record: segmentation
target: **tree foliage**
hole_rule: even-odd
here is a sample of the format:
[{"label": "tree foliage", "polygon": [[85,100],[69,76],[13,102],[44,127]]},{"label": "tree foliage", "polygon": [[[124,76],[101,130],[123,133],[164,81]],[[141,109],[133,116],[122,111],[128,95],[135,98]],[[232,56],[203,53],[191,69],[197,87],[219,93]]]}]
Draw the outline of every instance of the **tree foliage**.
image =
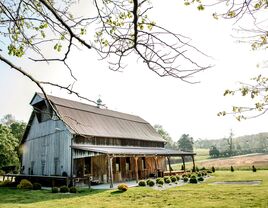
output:
[{"label": "tree foliage", "polygon": [[[185,0],[185,5],[190,5],[192,4],[197,5],[198,10],[203,10],[207,7],[213,6],[215,11],[212,15],[216,20],[220,18],[233,20],[234,29],[239,32],[239,37],[235,35],[239,42],[248,43],[252,50],[267,49],[268,43],[267,41],[268,35],[267,13],[268,1],[264,0],[239,0],[235,1],[223,0],[220,1],[216,0]],[[268,77],[264,73],[252,78],[247,83],[241,82],[239,87],[236,89],[228,89],[224,92],[224,96],[231,95],[237,95],[248,98],[248,105],[245,106],[237,105],[232,106],[231,110],[218,112],[218,116],[224,116],[230,114],[235,116],[235,118],[239,121],[250,118],[254,118],[264,114],[268,111]]]},{"label": "tree foliage", "polygon": [[177,142],[178,148],[182,151],[189,152],[193,152],[193,146],[194,142],[192,136],[191,138],[189,134],[183,134]]},{"label": "tree foliage", "polygon": [[216,158],[220,156],[220,152],[217,148],[217,147],[213,145],[214,146],[211,146],[209,150],[209,154],[211,158]]},{"label": "tree foliage", "polygon": [[6,0],[0,2],[0,38],[1,42],[0,55],[0,60],[4,63],[26,76],[38,86],[45,95],[44,86],[49,85],[67,90],[70,93],[80,94],[73,90],[73,85],[66,86],[62,86],[57,83],[53,83],[48,80],[38,80],[32,75],[28,73],[26,68],[22,68],[23,61],[22,57],[27,57],[34,62],[47,62],[45,63],[58,62],[63,63],[68,70],[75,81],[77,80],[68,64],[68,58],[74,47],[78,48],[93,49],[99,54],[101,58],[107,60],[111,69],[116,71],[121,70],[126,66],[125,58],[133,54],[139,60],[140,60],[152,71],[162,77],[169,76],[177,78],[187,82],[191,82],[187,78],[210,67],[208,64],[204,66],[198,63],[205,54],[190,44],[190,39],[180,34],[174,33],[167,29],[159,25],[149,17],[149,10],[153,9],[152,3],[148,0],[136,0],[124,1],[116,0],[112,1],[108,0],[94,0],[89,4],[91,12],[87,13],[93,16],[80,15],[76,8],[82,7],[85,3],[77,0],[65,0],[61,1],[45,0],[18,0],[10,1]]},{"label": "tree foliage", "polygon": [[154,124],[154,128],[161,136],[166,142],[165,147],[171,149],[176,149],[176,146],[174,142],[168,132],[165,130],[164,129],[161,125],[156,124],[155,126]]},{"label": "tree foliage", "polygon": [[2,117],[0,124],[0,169],[5,166],[19,166],[19,161],[20,155],[19,148],[19,144],[24,132],[26,125],[24,122],[18,121],[15,120],[15,117],[10,114],[8,114]]}]

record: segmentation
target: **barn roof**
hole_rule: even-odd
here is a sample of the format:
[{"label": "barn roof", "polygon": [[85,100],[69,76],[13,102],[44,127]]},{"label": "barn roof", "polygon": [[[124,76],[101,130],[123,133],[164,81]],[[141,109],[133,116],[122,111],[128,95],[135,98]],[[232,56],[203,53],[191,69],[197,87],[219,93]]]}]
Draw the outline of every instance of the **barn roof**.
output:
[{"label": "barn roof", "polygon": [[105,154],[120,155],[139,155],[144,156],[142,155],[157,156],[155,155],[162,156],[187,156],[196,155],[196,153],[190,152],[185,152],[177,150],[168,149],[159,147],[140,147],[120,146],[104,146],[84,145],[73,145],[72,148],[78,150],[87,151],[92,152]]},{"label": "barn roof", "polygon": [[[83,103],[53,96],[47,96],[61,117],[63,121],[70,129],[73,134],[83,135],[88,136],[105,137],[120,138],[133,139],[164,142],[162,138],[148,122],[141,118],[137,116],[119,112],[111,110],[98,108],[98,107]],[[40,93],[36,93],[31,102],[32,106],[33,105],[44,100],[44,95]]]}]

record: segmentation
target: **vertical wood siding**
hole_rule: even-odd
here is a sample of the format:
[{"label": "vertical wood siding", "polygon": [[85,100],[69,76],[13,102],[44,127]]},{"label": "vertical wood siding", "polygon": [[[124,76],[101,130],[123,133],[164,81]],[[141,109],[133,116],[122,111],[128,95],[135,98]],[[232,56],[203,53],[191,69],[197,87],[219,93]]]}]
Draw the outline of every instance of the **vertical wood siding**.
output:
[{"label": "vertical wood siding", "polygon": [[22,164],[24,167],[24,174],[30,174],[29,170],[33,167],[32,173],[35,175],[62,175],[63,171],[70,175],[70,170],[71,148],[70,150],[71,140],[72,136],[62,121],[58,120],[49,120],[39,123],[37,120],[36,115],[35,117],[25,142],[23,145],[23,157]]}]

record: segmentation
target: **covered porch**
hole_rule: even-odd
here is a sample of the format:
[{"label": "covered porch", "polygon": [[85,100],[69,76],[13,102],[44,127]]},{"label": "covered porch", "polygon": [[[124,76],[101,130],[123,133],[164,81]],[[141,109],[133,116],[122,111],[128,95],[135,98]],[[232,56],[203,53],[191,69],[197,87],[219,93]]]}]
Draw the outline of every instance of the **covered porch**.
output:
[{"label": "covered porch", "polygon": [[74,177],[79,177],[90,176],[93,182],[98,180],[102,183],[109,183],[111,188],[113,187],[115,182],[119,182],[135,180],[137,184],[139,179],[145,179],[151,177],[163,177],[167,170],[170,175],[175,174],[171,167],[170,161],[170,157],[182,157],[182,163],[183,171],[185,171],[185,157],[190,156],[193,162],[193,166],[195,169],[195,163],[194,159],[195,153],[189,152],[184,152],[156,147],[141,147],[119,146],[107,146],[85,145],[72,145],[72,173]]}]

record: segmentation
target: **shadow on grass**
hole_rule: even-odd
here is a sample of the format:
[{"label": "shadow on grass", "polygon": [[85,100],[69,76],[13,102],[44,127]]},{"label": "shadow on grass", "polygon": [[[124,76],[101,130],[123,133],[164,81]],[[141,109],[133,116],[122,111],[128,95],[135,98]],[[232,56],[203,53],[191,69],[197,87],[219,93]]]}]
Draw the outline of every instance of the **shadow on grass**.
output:
[{"label": "shadow on grass", "polygon": [[114,195],[124,193],[126,191],[116,190],[112,192],[111,191],[111,195]]},{"label": "shadow on grass", "polygon": [[51,190],[19,190],[15,188],[0,187],[0,206],[1,208],[1,204],[8,204],[6,203],[13,204],[26,204],[52,200],[61,199],[66,199],[79,197],[84,196],[88,196],[100,193],[107,191],[108,190],[103,190],[83,189],[80,190],[79,193],[71,194],[73,193],[52,193]]}]

